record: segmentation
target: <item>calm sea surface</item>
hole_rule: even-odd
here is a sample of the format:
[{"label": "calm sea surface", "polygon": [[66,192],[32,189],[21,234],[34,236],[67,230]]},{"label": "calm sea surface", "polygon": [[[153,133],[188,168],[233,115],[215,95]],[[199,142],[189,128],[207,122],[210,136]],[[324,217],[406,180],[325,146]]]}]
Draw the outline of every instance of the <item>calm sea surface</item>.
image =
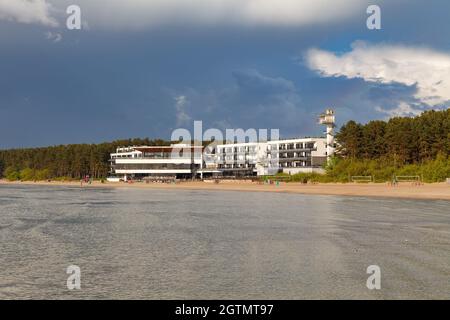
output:
[{"label": "calm sea surface", "polygon": [[[0,186],[0,299],[34,298],[107,299],[216,299],[389,298],[450,298],[450,201],[431,201],[245,192],[114,189],[82,189],[74,187]],[[70,264],[81,267],[81,290],[68,290],[66,269]],[[367,290],[368,265],[378,265],[381,269],[381,290]]]}]

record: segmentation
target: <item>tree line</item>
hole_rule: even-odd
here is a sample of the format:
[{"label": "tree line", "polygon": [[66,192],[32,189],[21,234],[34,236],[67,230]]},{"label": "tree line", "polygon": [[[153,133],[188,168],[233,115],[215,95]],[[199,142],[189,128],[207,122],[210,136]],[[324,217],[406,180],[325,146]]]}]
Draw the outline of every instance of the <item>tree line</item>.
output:
[{"label": "tree line", "polygon": [[[336,135],[337,149],[334,164],[326,170],[329,177],[335,176],[338,181],[345,180],[348,175],[368,175],[376,173],[378,177],[387,177],[400,168],[410,173],[424,172],[430,177],[429,181],[442,181],[443,177],[450,176],[450,109],[440,111],[427,111],[416,117],[396,117],[385,121],[377,120],[362,124],[350,121],[343,125]],[[170,145],[171,141],[134,138],[96,144],[75,144],[36,148],[0,150],[0,177],[5,177],[10,180],[79,179],[87,175],[95,179],[102,179],[108,175],[110,168],[109,161],[111,153],[121,146],[142,145]],[[440,172],[438,176],[433,173]]]},{"label": "tree line", "polygon": [[344,182],[349,182],[351,176],[371,176],[375,182],[392,181],[395,176],[416,176],[425,182],[441,182],[450,177],[450,108],[442,111],[427,111],[416,117],[395,117],[385,121],[377,120],[362,124],[350,121],[343,125],[336,135],[336,154],[325,168],[327,174],[298,174],[291,177],[291,181]]},{"label": "tree line", "polygon": [[160,139],[152,140],[148,138],[141,139],[135,138],[97,144],[74,144],[35,148],[0,150],[0,176],[6,177],[10,180],[42,180],[59,178],[68,179],[79,179],[88,175],[95,179],[106,178],[110,169],[109,163],[110,153],[115,152],[116,147],[138,145],[170,145],[170,141],[165,141]]},{"label": "tree line", "polygon": [[336,135],[337,148],[336,152],[341,158],[360,159],[377,159],[389,161],[394,165],[419,164],[431,160],[436,159],[439,153],[447,157],[450,153],[450,108],[442,111],[427,111],[416,117],[396,117],[392,118],[387,121],[371,121],[366,124],[359,124],[354,121],[350,121],[343,125],[340,130]]}]

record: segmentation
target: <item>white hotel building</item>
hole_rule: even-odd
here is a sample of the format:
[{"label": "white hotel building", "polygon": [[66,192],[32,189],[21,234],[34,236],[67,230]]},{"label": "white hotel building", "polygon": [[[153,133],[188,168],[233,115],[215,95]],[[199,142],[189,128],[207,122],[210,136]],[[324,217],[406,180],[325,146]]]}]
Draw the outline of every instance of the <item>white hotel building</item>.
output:
[{"label": "white hotel building", "polygon": [[319,123],[327,126],[327,137],[290,139],[271,141],[221,144],[212,149],[199,146],[192,146],[180,144],[168,146],[134,146],[117,148],[116,152],[111,154],[111,173],[118,179],[129,180],[127,179],[200,178],[215,176],[232,177],[245,177],[267,175],[273,175],[281,172],[292,174],[303,172],[323,172],[323,166],[334,151],[334,140],[333,136],[334,114],[333,110],[328,110],[319,117]]},{"label": "white hotel building", "polygon": [[[203,147],[198,147],[183,145],[173,145],[171,146],[134,146],[117,148],[116,152],[111,154],[111,172],[116,178],[125,180],[132,179],[173,177],[180,178],[192,178],[198,170],[202,168],[203,160],[202,153]],[[111,176],[109,179],[114,180]]]},{"label": "white hotel building", "polygon": [[326,149],[326,138],[301,138],[294,139],[249,143],[239,143],[218,145],[213,164],[224,176],[232,176],[271,175],[281,172],[292,174],[303,172],[309,172],[320,171],[327,158]]}]

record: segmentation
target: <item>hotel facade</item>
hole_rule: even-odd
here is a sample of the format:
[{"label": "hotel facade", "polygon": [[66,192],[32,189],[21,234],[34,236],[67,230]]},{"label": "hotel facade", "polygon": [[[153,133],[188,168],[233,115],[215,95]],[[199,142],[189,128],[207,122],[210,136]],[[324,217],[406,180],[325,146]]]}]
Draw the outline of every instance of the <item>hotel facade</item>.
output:
[{"label": "hotel facade", "polygon": [[111,176],[109,180],[147,179],[151,180],[178,179],[189,179],[213,177],[248,177],[268,175],[273,175],[281,172],[289,174],[317,172],[323,172],[323,166],[334,152],[334,139],[333,135],[334,119],[334,112],[329,109],[319,117],[319,123],[327,126],[326,137],[288,139],[272,141],[221,144],[207,147],[182,144],[176,144],[169,146],[131,146],[117,148],[116,152],[111,154]]},{"label": "hotel facade", "polygon": [[111,163],[111,173],[114,177],[110,177],[109,180],[123,180],[149,178],[157,178],[161,179],[168,178],[174,178],[183,179],[195,177],[195,173],[202,168],[203,162],[203,147],[198,147],[178,144],[170,146],[137,146],[121,147],[117,148],[116,152],[111,154],[110,165]]},{"label": "hotel facade", "polygon": [[217,168],[223,176],[230,176],[273,175],[282,172],[292,174],[303,172],[309,172],[320,171],[327,158],[326,151],[326,138],[300,138],[294,139],[252,143],[239,143],[218,145],[212,166]]}]

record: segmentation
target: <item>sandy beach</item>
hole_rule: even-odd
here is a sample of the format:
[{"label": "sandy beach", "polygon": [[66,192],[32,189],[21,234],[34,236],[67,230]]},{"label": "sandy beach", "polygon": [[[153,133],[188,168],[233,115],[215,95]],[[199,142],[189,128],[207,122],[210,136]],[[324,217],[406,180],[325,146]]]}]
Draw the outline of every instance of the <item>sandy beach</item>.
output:
[{"label": "sandy beach", "polygon": [[4,180],[0,180],[0,185],[41,185],[70,186],[87,188],[100,187],[123,188],[171,189],[202,190],[215,191],[213,190],[228,191],[274,192],[280,192],[306,194],[379,197],[407,198],[416,199],[435,199],[450,200],[450,184],[442,183],[425,184],[420,186],[415,186],[410,183],[401,183],[395,187],[382,183],[373,184],[351,183],[344,184],[334,183],[312,184],[289,183],[271,184],[259,184],[255,182],[245,181],[222,181],[218,184],[211,182],[194,181],[171,183],[150,183],[136,182],[132,183],[116,182],[108,182],[102,183],[96,180],[91,185],[83,183],[82,187],[80,182],[70,181],[66,182],[54,181],[48,182],[44,181],[34,182],[11,182]]}]

